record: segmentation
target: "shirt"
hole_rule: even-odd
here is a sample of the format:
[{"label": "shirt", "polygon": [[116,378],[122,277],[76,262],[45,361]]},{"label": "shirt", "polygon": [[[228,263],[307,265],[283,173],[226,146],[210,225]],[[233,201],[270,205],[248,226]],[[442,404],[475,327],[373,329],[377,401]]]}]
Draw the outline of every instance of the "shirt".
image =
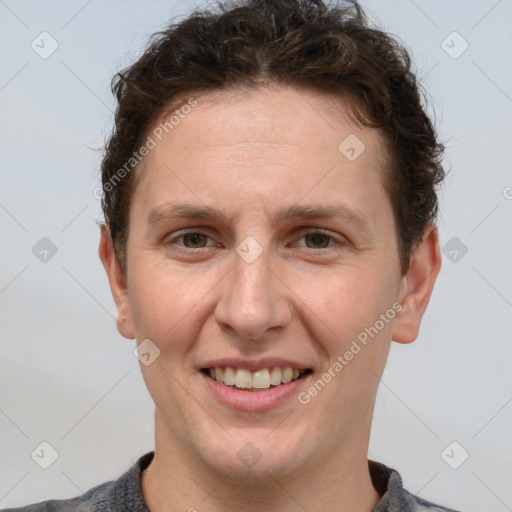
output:
[{"label": "shirt", "polygon": [[[148,467],[154,456],[154,450],[144,455],[128,470],[117,480],[104,483],[92,488],[81,496],[64,500],[50,500],[19,508],[4,509],[0,512],[140,512],[149,512],[144,500],[141,488],[140,477],[143,470]],[[369,471],[373,485],[382,497],[371,512],[458,512],[451,509],[441,507],[413,495],[403,488],[402,479],[397,471],[377,462],[369,461]]]}]

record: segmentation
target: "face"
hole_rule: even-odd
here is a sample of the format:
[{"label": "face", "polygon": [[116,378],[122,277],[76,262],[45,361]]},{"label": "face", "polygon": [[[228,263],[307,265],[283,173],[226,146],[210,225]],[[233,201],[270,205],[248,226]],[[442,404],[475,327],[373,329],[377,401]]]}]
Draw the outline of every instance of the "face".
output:
[{"label": "face", "polygon": [[367,446],[376,391],[392,338],[405,342],[414,339],[430,285],[421,298],[416,296],[421,274],[429,271],[432,255],[422,259],[421,246],[410,274],[401,276],[391,201],[383,188],[384,146],[378,131],[354,123],[340,98],[279,86],[266,89],[216,92],[197,97],[197,104],[148,154],[130,209],[126,275],[117,268],[104,232],[100,253],[107,269],[118,309],[120,333],[144,345],[152,364],[140,366],[156,408],[157,446],[165,444],[186,459],[225,474],[236,469],[237,475],[289,474],[363,453]]}]

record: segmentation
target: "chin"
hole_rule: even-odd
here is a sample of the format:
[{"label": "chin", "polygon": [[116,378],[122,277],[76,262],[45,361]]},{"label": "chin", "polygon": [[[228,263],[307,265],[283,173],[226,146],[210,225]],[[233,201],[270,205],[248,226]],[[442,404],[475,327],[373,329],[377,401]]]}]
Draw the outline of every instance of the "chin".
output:
[{"label": "chin", "polygon": [[252,485],[261,482],[267,482],[269,478],[281,478],[295,472],[302,467],[307,460],[307,443],[296,438],[297,434],[284,431],[278,435],[270,429],[238,429],[226,443],[226,435],[220,439],[205,454],[203,445],[202,459],[216,472],[225,476],[230,475],[230,479],[240,479],[244,486],[248,484],[246,478],[250,477]]}]

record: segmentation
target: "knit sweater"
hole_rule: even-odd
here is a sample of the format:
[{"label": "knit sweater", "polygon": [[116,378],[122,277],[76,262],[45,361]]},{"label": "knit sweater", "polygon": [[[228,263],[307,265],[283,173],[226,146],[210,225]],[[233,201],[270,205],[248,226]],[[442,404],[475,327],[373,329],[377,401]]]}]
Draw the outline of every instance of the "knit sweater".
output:
[{"label": "knit sweater", "polygon": [[[150,452],[140,457],[138,461],[117,480],[104,483],[94,487],[81,496],[64,500],[52,500],[13,509],[5,509],[0,512],[145,512],[150,512],[144,500],[141,488],[140,477],[143,470],[148,467],[154,456],[154,452]],[[397,471],[377,462],[369,461],[369,470],[373,485],[382,497],[371,512],[456,512],[456,511],[435,505],[411,494],[403,488],[402,479]]]}]

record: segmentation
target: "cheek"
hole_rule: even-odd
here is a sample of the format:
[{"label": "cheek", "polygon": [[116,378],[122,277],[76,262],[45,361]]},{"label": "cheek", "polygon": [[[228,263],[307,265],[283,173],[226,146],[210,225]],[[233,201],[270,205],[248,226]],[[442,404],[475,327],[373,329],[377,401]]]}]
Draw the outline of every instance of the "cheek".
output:
[{"label": "cheek", "polygon": [[197,329],[201,324],[200,318],[204,315],[204,297],[212,286],[206,275],[201,278],[191,276],[187,278],[182,269],[170,269],[160,265],[150,265],[146,264],[133,268],[133,278],[130,290],[130,306],[134,321],[137,340],[149,338],[159,345],[162,351],[171,340],[174,348],[178,348],[182,340],[187,340],[187,331]]},{"label": "cheek", "polygon": [[[315,407],[326,407],[336,413],[325,420],[332,423],[333,428],[341,428],[348,422],[354,421],[349,417],[363,415],[371,408],[381,373],[386,361],[389,350],[395,312],[392,308],[394,301],[394,284],[388,274],[373,272],[367,268],[365,273],[359,270],[350,274],[340,271],[335,278],[327,279],[313,292],[311,287],[303,287],[309,293],[303,292],[302,322],[310,327],[310,334],[326,359],[322,374],[318,374],[317,379],[329,381],[324,387],[313,381],[311,391],[319,396],[311,400]],[[389,316],[384,321],[380,318],[387,312]]]},{"label": "cheek", "polygon": [[[361,269],[352,269],[344,268],[334,272],[330,276],[326,276],[322,279],[307,280],[303,279],[296,292],[303,307],[304,314],[311,318],[311,325],[316,326],[315,331],[319,340],[333,351],[339,352],[366,328],[371,326],[392,306],[396,284],[392,284],[388,274],[384,272],[373,271],[369,268]],[[392,326],[387,324],[381,331],[387,332]]]}]

